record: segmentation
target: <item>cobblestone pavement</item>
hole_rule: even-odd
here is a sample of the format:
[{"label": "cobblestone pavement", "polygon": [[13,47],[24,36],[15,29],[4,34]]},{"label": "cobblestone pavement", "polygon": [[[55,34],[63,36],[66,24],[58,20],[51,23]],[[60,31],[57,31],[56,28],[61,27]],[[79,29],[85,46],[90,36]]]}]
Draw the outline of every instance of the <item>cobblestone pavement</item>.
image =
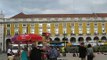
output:
[{"label": "cobblestone pavement", "polygon": [[[72,54],[71,53],[67,53],[67,56],[65,57],[61,57],[57,59],[60,60],[80,60],[80,58],[76,57],[72,57]],[[107,60],[107,55],[101,54],[96,54],[95,52],[95,56],[94,60]],[[7,58],[6,54],[0,54],[0,60],[7,60]]]},{"label": "cobblestone pavement", "polygon": [[[68,53],[66,57],[61,57],[57,59],[61,60],[59,59],[70,60],[82,60],[77,56],[78,57],[73,57],[71,53]],[[107,60],[107,55],[101,54],[99,54],[95,53],[95,57],[94,60]]]},{"label": "cobblestone pavement", "polygon": [[0,60],[7,60],[7,55],[3,53],[0,53]]}]

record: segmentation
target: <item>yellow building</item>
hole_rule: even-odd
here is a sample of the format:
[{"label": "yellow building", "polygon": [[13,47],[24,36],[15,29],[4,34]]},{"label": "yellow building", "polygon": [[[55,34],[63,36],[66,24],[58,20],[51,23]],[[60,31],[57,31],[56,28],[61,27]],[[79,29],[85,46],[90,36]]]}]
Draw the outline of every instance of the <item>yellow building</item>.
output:
[{"label": "yellow building", "polygon": [[[51,33],[51,37],[49,37],[53,40],[57,40],[60,41],[67,40],[68,42],[77,43],[81,41],[87,42],[90,41],[96,41],[100,40],[105,41],[107,40],[106,34],[107,36],[107,14],[105,13],[89,14],[28,14],[20,13],[10,18],[6,19],[5,20],[5,25],[4,23],[5,29],[4,31],[6,32],[5,35],[6,36],[10,35],[11,37],[15,35],[16,34],[23,34],[27,33],[27,34],[31,33],[38,34],[42,35],[43,32],[47,32]],[[65,37],[67,38],[64,38]]]}]

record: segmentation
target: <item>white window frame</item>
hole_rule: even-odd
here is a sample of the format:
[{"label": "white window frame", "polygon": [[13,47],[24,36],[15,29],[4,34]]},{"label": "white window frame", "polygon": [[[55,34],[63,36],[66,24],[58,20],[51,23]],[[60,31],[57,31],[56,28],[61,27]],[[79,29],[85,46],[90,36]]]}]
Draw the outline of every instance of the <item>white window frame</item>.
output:
[{"label": "white window frame", "polygon": [[30,31],[30,33],[34,33],[33,34],[35,33],[35,29],[32,27]]},{"label": "white window frame", "polygon": [[14,33],[19,33],[19,28],[15,27],[14,31],[16,32]]},{"label": "white window frame", "polygon": [[56,23],[54,24],[56,29],[57,28],[59,27],[59,23]]},{"label": "white window frame", "polygon": [[67,23],[63,23],[63,28],[66,28],[67,27]]},{"label": "white window frame", "polygon": [[59,32],[59,30],[57,29],[55,29],[55,33],[58,34]]},{"label": "white window frame", "polygon": [[23,34],[27,33],[27,28],[23,28],[22,32]]},{"label": "white window frame", "polygon": [[19,27],[19,24],[14,24],[14,27]]},{"label": "white window frame", "polygon": [[51,29],[47,29],[48,33],[51,33]]},{"label": "white window frame", "polygon": [[34,27],[35,25],[36,24],[32,23],[31,22],[30,27]]},{"label": "white window frame", "polygon": [[43,25],[41,22],[39,25],[40,29]]}]

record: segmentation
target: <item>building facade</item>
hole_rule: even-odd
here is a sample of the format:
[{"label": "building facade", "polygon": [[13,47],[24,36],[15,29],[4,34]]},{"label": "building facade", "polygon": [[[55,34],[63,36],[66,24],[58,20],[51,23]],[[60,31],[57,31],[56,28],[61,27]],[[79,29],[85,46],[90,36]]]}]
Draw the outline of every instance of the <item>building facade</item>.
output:
[{"label": "building facade", "polygon": [[10,38],[14,36],[16,34],[30,34],[28,33],[38,34],[42,35],[43,32],[47,32],[51,33],[51,34],[50,38],[54,41],[55,40],[59,41],[63,41],[65,36],[68,39],[65,39],[69,42],[73,43],[77,43],[83,41],[83,42],[94,41],[98,41],[100,40],[104,42],[107,40],[107,27],[106,29],[107,25],[107,13],[103,13],[91,14],[28,14],[20,13],[10,18],[5,18],[1,20],[4,20],[0,23],[4,26],[4,35],[5,40]]}]

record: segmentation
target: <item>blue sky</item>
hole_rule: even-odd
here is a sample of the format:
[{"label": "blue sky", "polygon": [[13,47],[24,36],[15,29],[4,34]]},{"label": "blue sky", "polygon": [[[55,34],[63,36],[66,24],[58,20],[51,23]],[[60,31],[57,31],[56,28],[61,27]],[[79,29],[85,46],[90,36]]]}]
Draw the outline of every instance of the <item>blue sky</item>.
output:
[{"label": "blue sky", "polygon": [[80,13],[107,13],[107,6],[106,8],[107,4],[107,0],[0,0],[0,10],[2,10],[5,15],[5,17],[10,17],[17,14],[21,12],[23,12],[27,14],[65,14]]}]

